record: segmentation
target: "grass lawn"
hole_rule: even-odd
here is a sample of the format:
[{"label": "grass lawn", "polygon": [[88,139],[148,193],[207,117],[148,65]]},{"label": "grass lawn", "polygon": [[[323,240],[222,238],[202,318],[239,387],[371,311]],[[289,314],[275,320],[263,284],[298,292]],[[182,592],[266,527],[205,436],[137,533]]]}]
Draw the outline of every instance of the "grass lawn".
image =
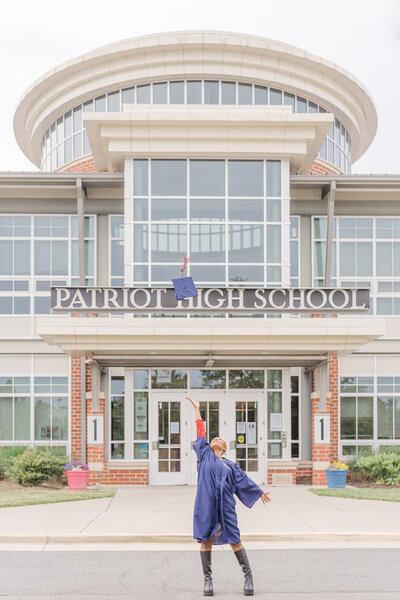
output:
[{"label": "grass lawn", "polygon": [[116,487],[106,487],[101,489],[95,490],[69,491],[68,488],[56,489],[48,488],[40,486],[36,487],[30,487],[15,486],[7,488],[0,487],[0,508],[51,503],[55,503],[82,500],[111,497],[115,495],[116,491]]},{"label": "grass lawn", "polygon": [[396,502],[400,502],[400,488],[375,488],[371,487],[359,488],[346,488],[341,489],[327,488],[320,489],[314,488],[309,488],[309,491],[320,496],[329,496],[345,498],[376,500]]}]

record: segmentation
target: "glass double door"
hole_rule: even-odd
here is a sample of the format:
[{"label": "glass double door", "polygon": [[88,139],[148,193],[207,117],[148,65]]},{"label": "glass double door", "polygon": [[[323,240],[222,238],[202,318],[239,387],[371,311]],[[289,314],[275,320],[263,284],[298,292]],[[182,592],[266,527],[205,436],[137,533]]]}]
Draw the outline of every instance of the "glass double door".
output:
[{"label": "glass double door", "polygon": [[[254,481],[260,484],[266,481],[266,466],[264,440],[264,424],[261,419],[264,409],[264,392],[257,390],[242,392],[212,391],[190,391],[192,398],[200,402],[200,412],[205,425],[206,435],[208,443],[215,437],[222,437],[227,443],[227,457],[240,465]],[[152,391],[150,413],[150,485],[195,485],[197,481],[197,458],[193,448],[193,443],[197,437],[193,406],[184,398],[187,394],[184,390],[174,391]]]}]

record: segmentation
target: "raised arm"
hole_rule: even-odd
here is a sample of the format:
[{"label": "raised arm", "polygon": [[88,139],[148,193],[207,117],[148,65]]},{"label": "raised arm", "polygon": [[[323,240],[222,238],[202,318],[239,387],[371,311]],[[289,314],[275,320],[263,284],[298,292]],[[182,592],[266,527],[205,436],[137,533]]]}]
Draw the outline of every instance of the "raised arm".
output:
[{"label": "raised arm", "polygon": [[192,403],[195,413],[195,418],[197,429],[197,433],[198,437],[206,437],[204,425],[200,412],[200,403],[188,397],[184,398],[187,399]]}]

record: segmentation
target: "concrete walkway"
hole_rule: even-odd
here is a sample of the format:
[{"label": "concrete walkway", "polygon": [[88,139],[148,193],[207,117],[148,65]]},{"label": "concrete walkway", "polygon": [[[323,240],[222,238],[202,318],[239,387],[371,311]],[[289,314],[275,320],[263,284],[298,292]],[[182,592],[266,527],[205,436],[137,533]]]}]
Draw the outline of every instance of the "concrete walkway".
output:
[{"label": "concrete walkway", "polygon": [[[18,542],[45,543],[87,543],[100,542],[193,543],[192,532],[192,517],[196,486],[127,486],[119,488],[114,498],[110,498],[0,509],[0,543]],[[357,542],[367,540],[400,542],[400,503],[318,496],[308,491],[309,486],[268,486],[271,502],[265,505],[259,500],[250,510],[237,500],[238,519],[243,541],[266,542],[337,540]]]}]

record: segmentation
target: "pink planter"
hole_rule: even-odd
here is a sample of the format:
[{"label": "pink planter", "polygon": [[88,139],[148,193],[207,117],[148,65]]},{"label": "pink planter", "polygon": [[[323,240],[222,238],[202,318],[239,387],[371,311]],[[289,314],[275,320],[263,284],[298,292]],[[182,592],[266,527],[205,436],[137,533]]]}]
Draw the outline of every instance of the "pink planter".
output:
[{"label": "pink planter", "polygon": [[67,473],[68,487],[69,490],[84,490],[87,488],[89,473],[89,471],[69,471],[68,469]]}]

